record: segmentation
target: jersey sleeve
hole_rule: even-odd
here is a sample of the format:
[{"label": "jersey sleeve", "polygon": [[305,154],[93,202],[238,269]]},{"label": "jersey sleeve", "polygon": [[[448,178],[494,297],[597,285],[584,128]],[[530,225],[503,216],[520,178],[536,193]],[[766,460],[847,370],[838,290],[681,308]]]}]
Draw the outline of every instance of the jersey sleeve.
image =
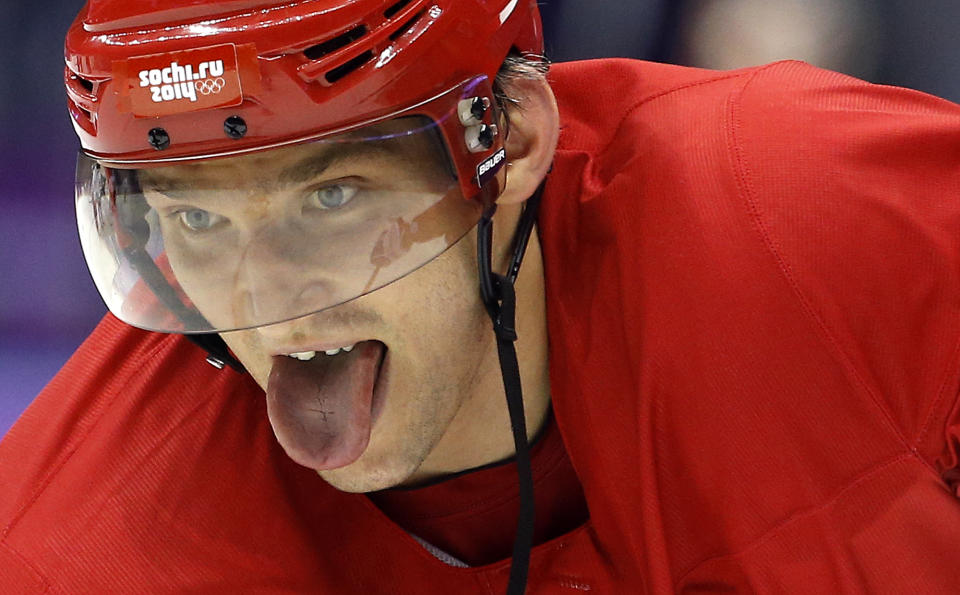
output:
[{"label": "jersey sleeve", "polygon": [[957,490],[960,449],[960,411],[956,405],[960,375],[960,135],[960,106],[916,91],[876,85],[797,62],[783,62],[758,70],[733,100],[729,142],[738,185],[764,244],[836,360],[842,363],[854,383],[869,396],[907,444]]},{"label": "jersey sleeve", "polygon": [[4,543],[0,541],[0,592],[11,595],[49,593],[53,592],[52,586],[44,577],[16,552],[11,549]]}]

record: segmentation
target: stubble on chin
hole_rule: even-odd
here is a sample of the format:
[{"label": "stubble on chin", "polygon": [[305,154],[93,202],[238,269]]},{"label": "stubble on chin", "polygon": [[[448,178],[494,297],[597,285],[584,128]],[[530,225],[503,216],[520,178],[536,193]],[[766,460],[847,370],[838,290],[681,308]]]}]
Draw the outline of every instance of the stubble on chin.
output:
[{"label": "stubble on chin", "polygon": [[342,468],[318,471],[319,475],[329,484],[340,491],[352,493],[368,493],[400,486],[414,474],[426,457],[427,453],[405,452],[411,450],[408,445],[404,451],[391,453],[386,456],[365,453],[356,461]]},{"label": "stubble on chin", "polygon": [[410,474],[392,472],[382,467],[378,467],[358,472],[344,468],[330,470],[318,471],[321,478],[333,487],[343,492],[352,493],[369,493],[391,488],[400,485],[405,477]]},{"label": "stubble on chin", "polygon": [[[413,395],[405,406],[390,413],[402,415],[404,409],[415,414],[410,418],[402,420],[398,426],[374,428],[368,448],[357,461],[341,468],[319,471],[320,476],[332,486],[344,492],[363,493],[398,487],[410,487],[429,478],[420,472],[422,466],[446,433],[460,409],[462,398],[454,396],[464,388],[439,374],[431,374],[432,378],[422,379],[421,386],[433,386],[434,390]],[[400,395],[390,395],[394,399]]]}]

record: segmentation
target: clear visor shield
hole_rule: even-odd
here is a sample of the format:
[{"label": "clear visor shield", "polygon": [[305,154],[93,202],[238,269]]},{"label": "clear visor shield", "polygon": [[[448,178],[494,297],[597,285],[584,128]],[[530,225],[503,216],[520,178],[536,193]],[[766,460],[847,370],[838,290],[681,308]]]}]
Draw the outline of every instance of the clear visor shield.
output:
[{"label": "clear visor shield", "polygon": [[81,153],[77,166],[76,205],[82,247],[93,278],[110,311],[129,324],[150,330],[185,333],[237,330],[289,320],[326,309],[378,289],[426,264],[464,236],[480,220],[480,202],[463,198],[436,122],[422,117],[404,117],[374,124],[340,135],[250,154],[134,169],[110,167]]}]

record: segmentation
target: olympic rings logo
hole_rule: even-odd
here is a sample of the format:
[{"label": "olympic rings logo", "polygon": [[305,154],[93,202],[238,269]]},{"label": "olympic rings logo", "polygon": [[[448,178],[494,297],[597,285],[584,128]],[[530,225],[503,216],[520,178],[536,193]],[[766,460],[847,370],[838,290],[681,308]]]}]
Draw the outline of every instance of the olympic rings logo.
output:
[{"label": "olympic rings logo", "polygon": [[203,95],[217,94],[217,93],[221,92],[226,85],[226,81],[221,77],[213,79],[206,79],[202,81],[196,81],[195,86],[198,92]]}]

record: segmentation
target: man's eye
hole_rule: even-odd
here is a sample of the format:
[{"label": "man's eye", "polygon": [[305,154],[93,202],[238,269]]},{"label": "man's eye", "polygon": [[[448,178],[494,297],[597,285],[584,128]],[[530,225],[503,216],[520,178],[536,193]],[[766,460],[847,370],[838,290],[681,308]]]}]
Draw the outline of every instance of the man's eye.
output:
[{"label": "man's eye", "polygon": [[190,209],[181,211],[177,215],[182,225],[191,231],[198,232],[206,231],[226,220],[221,216],[202,209]]},{"label": "man's eye", "polygon": [[353,199],[357,192],[357,188],[351,186],[341,185],[332,185],[317,189],[311,192],[308,198],[310,205],[316,208],[327,210],[334,209],[341,207]]}]

